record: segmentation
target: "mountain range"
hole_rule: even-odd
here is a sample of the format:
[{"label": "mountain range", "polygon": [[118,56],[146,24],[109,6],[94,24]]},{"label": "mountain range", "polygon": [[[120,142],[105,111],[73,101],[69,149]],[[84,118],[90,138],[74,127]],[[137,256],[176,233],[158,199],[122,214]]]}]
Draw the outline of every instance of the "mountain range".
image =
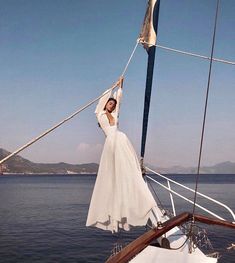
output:
[{"label": "mountain range", "polygon": [[[11,158],[3,164],[1,169],[3,173],[31,174],[96,174],[98,170],[99,165],[95,163],[75,164],[70,164],[62,162],[56,163],[38,163],[32,162],[18,155]],[[210,166],[205,166],[200,168],[200,173],[209,174],[235,174],[235,163],[229,161]],[[196,173],[196,168],[194,167],[173,166],[171,167],[165,168],[147,165],[154,170],[164,174],[192,174]],[[6,150],[0,148],[0,160],[11,153]]]},{"label": "mountain range", "polygon": [[[94,163],[80,164],[70,164],[62,162],[56,163],[38,163],[32,162],[18,155],[11,158],[3,164],[3,165],[2,169],[4,173],[8,173],[31,174],[42,174],[40,173],[49,174],[83,174],[81,173],[91,174],[96,173],[98,169],[98,164]],[[0,160],[10,154],[11,153],[1,148],[0,149]]]}]

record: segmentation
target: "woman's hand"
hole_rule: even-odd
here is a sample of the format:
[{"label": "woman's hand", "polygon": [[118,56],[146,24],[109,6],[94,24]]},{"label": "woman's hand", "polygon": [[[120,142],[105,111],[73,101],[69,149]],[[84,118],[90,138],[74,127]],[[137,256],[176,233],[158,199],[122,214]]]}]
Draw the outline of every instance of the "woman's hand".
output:
[{"label": "woman's hand", "polygon": [[123,88],[123,84],[124,78],[125,77],[121,76],[118,81],[118,86],[121,88]]}]

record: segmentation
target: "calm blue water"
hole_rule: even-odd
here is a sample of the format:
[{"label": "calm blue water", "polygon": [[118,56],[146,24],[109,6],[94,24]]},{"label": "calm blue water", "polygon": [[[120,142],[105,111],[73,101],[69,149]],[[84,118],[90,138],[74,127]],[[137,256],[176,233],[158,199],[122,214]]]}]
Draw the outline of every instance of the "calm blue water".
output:
[{"label": "calm blue water", "polygon": [[[62,176],[55,175],[41,176],[23,176],[5,175],[0,177],[0,262],[20,262],[25,263],[30,262],[97,262],[104,262],[110,254],[113,244],[119,241],[127,243],[146,230],[143,228],[138,228],[133,230],[128,233],[114,234],[93,228],[89,229],[85,227],[85,223],[90,199],[95,180],[95,176],[87,176],[83,175],[79,176],[70,175]],[[231,175],[202,175],[200,181],[199,191],[207,194],[225,203],[235,211],[235,197],[234,192],[235,180],[235,176]],[[222,256],[219,262],[235,262],[235,251],[226,252],[226,247],[230,244],[235,241],[235,231],[219,227],[210,227],[208,230],[209,237],[216,251],[220,252]],[[193,187],[194,177],[190,175],[175,175],[175,181],[184,182],[188,187]],[[214,211],[221,213],[228,219],[232,220],[224,210],[204,202],[199,197],[198,202],[205,205]],[[174,202],[182,208],[177,210],[178,213],[187,209],[191,211],[191,206],[183,204],[181,200],[176,198]],[[157,187],[156,190],[163,199],[163,204],[168,206],[169,198],[165,191],[161,191]],[[193,195],[187,195],[189,198]]]}]

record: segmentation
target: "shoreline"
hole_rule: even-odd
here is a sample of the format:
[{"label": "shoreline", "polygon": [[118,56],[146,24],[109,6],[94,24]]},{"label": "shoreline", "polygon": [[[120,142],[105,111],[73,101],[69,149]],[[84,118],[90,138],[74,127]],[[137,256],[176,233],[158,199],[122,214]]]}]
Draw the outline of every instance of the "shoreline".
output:
[{"label": "shoreline", "polygon": [[[45,175],[60,176],[76,176],[80,175],[87,176],[97,176],[97,173],[92,172],[90,173],[53,173],[44,173],[46,172],[40,173],[9,173],[5,172],[1,174],[0,173],[0,177],[3,176],[9,175],[22,176],[34,176],[36,175],[41,176]],[[180,175],[185,176],[192,175],[196,175],[196,173],[162,173],[163,175],[172,176]],[[224,175],[235,176],[235,174],[233,173],[202,173],[200,174],[201,176],[206,175]],[[150,173],[147,175],[155,176],[155,175]]]}]

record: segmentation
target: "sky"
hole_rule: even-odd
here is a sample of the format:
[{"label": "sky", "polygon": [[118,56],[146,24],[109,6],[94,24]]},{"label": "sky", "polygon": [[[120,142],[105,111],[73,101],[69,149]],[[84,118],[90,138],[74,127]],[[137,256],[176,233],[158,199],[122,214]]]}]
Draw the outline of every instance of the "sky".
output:
[{"label": "sky", "polygon": [[[118,79],[125,66],[138,37],[145,12],[147,0],[121,0],[117,1],[103,0],[92,1],[72,0],[0,0],[0,127],[0,147],[12,152],[69,115],[91,100],[97,97]],[[155,65],[145,158],[146,163],[161,167],[167,167],[175,165],[190,166],[197,165],[209,65],[209,61],[157,49]],[[216,0],[161,0],[157,44],[203,55],[210,56],[216,4]],[[202,165],[211,165],[226,161],[235,161],[235,66],[219,63],[213,63],[202,159]],[[94,112],[95,104],[85,111],[24,151],[20,155],[34,162],[60,162],[77,163],[99,162],[105,138],[97,123]],[[120,113],[119,128],[126,133],[139,156],[140,148],[147,56],[146,51],[139,45],[125,75],[124,92]],[[235,0],[221,0],[217,27],[214,57],[235,61]]]}]

